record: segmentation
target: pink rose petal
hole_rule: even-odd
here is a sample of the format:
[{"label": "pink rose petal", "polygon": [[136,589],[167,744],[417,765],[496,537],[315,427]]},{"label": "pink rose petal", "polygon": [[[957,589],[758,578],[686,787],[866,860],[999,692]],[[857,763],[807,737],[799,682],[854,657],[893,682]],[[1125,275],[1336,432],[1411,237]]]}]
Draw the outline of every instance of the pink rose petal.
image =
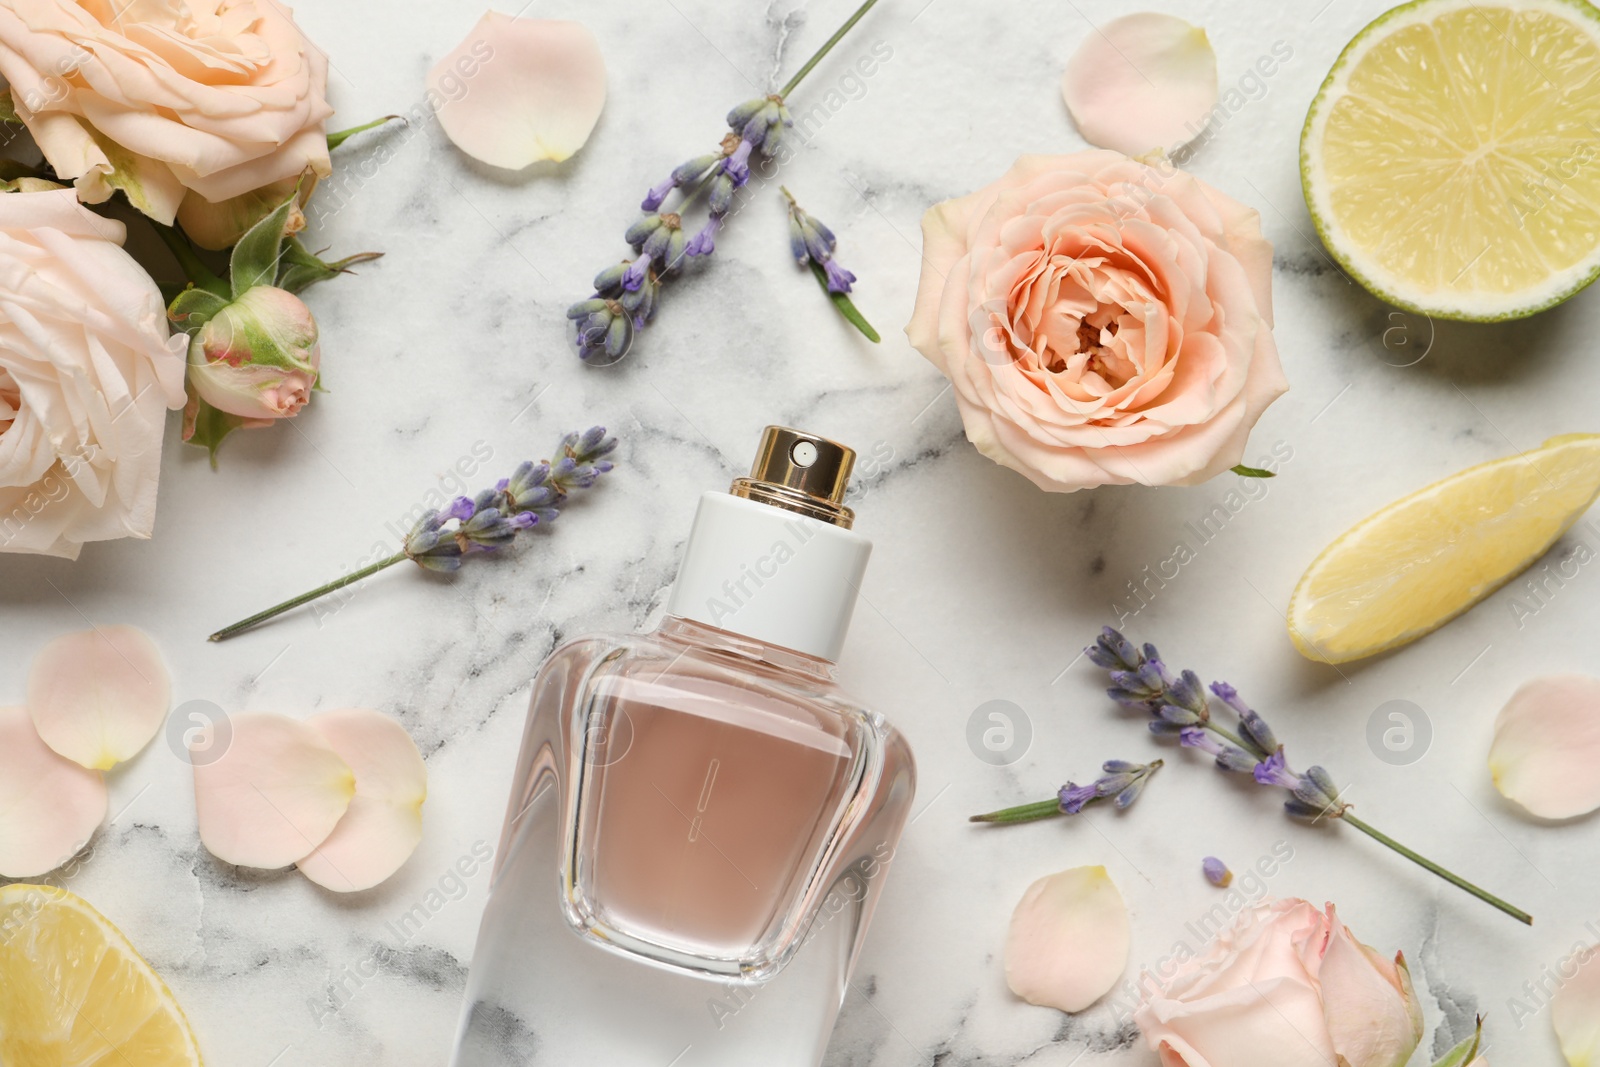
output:
[{"label": "pink rose petal", "polygon": [[[356,788],[352,770],[316,729],[306,724],[278,714],[254,713],[231,717],[231,739],[222,755],[212,761],[195,761],[194,774],[196,806],[201,840],[212,854],[230,864],[266,868],[288,867],[327,839],[348,809]],[[196,738],[196,751],[202,750],[207,741]]]},{"label": "pink rose petal", "polygon": [[422,835],[422,809],[427,790],[425,765],[415,744],[402,725],[374,710],[352,709],[324,713],[307,721],[354,770],[355,794],[346,813],[326,840],[296,865],[314,883],[336,892],[353,892],[371,888],[393,875],[417,847]]},{"label": "pink rose petal", "polygon": [[1498,791],[1537,817],[1557,819],[1582,815],[1600,807],[1600,679],[1571,674],[1534,679],[1517,690],[1499,713],[1489,756],[1490,771]]},{"label": "pink rose petal", "polygon": [[1568,1064],[1580,1067],[1595,1063],[1600,1056],[1600,957],[1590,948],[1579,960],[1576,973],[1556,990],[1551,1002],[1552,1022],[1564,1056]]},{"label": "pink rose petal", "polygon": [[540,160],[565,161],[585,144],[606,102],[605,66],[596,39],[584,25],[571,21],[512,18],[492,11],[485,14],[465,40],[436,64],[427,76],[427,86],[435,102],[439,121],[449,139],[470,156],[495,167],[518,170]]},{"label": "pink rose petal", "polygon": [[1085,866],[1044,877],[1031,885],[1013,913],[1005,949],[1005,966],[1008,985],[1015,994],[1034,1004],[1074,1012],[1086,1009],[1112,988],[1126,967],[1130,945],[1130,922],[1124,901],[1103,866]]},{"label": "pink rose petal", "polygon": [[139,753],[159,730],[170,704],[170,678],[155,643],[142,631],[119,624],[66,634],[48,643],[35,659],[28,676],[27,708],[40,737],[55,752],[87,768],[104,770]]},{"label": "pink rose petal", "polygon": [[30,878],[40,876],[62,865],[83,847],[107,813],[107,791],[101,775],[59,755],[42,742],[25,708],[0,708],[0,878]]},{"label": "pink rose petal", "polygon": [[1161,148],[1170,153],[1202,133],[1219,98],[1216,56],[1204,30],[1175,17],[1156,13],[1141,13],[1118,18],[1091,32],[1068,63],[1062,79],[1062,95],[1082,136],[1092,144],[1136,156]]}]

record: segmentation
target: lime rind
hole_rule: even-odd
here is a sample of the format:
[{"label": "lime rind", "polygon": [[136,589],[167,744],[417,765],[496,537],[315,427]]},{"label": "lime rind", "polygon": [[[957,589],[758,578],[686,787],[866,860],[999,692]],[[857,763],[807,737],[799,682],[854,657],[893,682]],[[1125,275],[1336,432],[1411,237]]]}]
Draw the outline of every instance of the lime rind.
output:
[{"label": "lime rind", "polygon": [[[1346,45],[1320,87],[1307,114],[1300,140],[1300,169],[1302,190],[1313,225],[1326,248],[1341,268],[1372,294],[1401,309],[1440,319],[1469,322],[1499,322],[1526,318],[1564,302],[1600,278],[1600,243],[1583,260],[1551,275],[1539,288],[1512,295],[1472,291],[1444,294],[1436,301],[1404,293],[1409,285],[1352,249],[1331,220],[1332,212],[1320,190],[1316,149],[1332,105],[1340,99],[1349,75],[1373,46],[1407,25],[1432,21],[1439,13],[1483,8],[1473,0],[1413,0],[1385,12],[1366,26]],[[1492,7],[1520,11],[1533,10],[1573,17],[1574,24],[1586,25],[1600,46],[1600,9],[1586,0],[1501,0]]]}]

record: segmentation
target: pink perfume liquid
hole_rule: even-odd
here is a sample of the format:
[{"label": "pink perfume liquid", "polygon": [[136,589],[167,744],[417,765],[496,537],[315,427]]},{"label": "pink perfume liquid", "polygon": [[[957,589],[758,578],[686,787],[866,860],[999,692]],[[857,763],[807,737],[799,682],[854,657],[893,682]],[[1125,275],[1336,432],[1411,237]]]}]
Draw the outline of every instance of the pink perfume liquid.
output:
[{"label": "pink perfume liquid", "polygon": [[631,734],[623,757],[592,770],[579,827],[583,849],[592,857],[581,896],[596,903],[596,919],[608,927],[631,930],[683,952],[734,960],[790,914],[810,863],[848,794],[854,757],[847,721],[801,704],[768,699],[753,707],[751,688],[705,677],[642,679],[615,676],[596,686],[602,728]]}]

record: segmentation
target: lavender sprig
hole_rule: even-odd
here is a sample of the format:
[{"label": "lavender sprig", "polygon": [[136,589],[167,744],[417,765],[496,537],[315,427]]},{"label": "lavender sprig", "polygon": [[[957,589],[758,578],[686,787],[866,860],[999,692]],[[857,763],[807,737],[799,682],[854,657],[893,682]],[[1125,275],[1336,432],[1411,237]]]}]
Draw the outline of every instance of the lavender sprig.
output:
[{"label": "lavender sprig", "polygon": [[[574,323],[574,343],[579,358],[596,365],[610,365],[622,359],[656,314],[661,288],[691,261],[708,257],[715,251],[717,233],[726,222],[737,192],[748,183],[752,165],[774,162],[785,132],[794,124],[785,99],[822,58],[826,55],[878,0],[866,0],[777,93],[753,98],[732,108],[725,118],[729,129],[717,151],[694,157],[674,168],[666,178],[648,190],[639,207],[644,214],[624,233],[634,255],[595,276],[593,295],[568,307],[567,318]],[[705,209],[705,221],[690,235],[686,219],[691,210]],[[675,197],[671,211],[661,210]]]},{"label": "lavender sprig", "polygon": [[789,221],[790,250],[798,265],[809,269],[840,314],[874,344],[882,338],[860,312],[848,295],[856,279],[855,275],[840,265],[834,257],[837,239],[827,226],[804,211],[787,188],[779,186],[787,202]]},{"label": "lavender sprig", "polygon": [[[1221,771],[1251,775],[1256,784],[1287,790],[1286,810],[1293,816],[1314,821],[1322,818],[1341,820],[1449,882],[1530,926],[1532,916],[1395,841],[1351,813],[1351,804],[1343,799],[1330,773],[1316,765],[1299,774],[1290,767],[1285,749],[1263,717],[1242,700],[1233,686],[1217,681],[1206,690],[1194,672],[1185,670],[1175,678],[1151,643],[1137,649],[1120,631],[1106,626],[1094,645],[1085,650],[1089,660],[1109,672],[1112,683],[1106,693],[1120,705],[1149,713],[1148,729],[1157,735],[1176,736],[1180,745],[1208,753]],[[1224,709],[1234,717],[1234,729],[1220,724],[1215,716]]]},{"label": "lavender sprig", "polygon": [[559,442],[555,461],[524,462],[509,476],[471,498],[458,496],[444,510],[430,509],[413,526],[399,552],[210,634],[209,641],[221,641],[296,607],[343,588],[388,567],[408,559],[429,571],[454,572],[468,554],[492,552],[514,541],[520,532],[555,520],[573,492],[591,487],[615,466],[606,457],[616,449],[617,441],[598,426],[565,435]]},{"label": "lavender sprig", "polygon": [[1146,765],[1119,760],[1108,760],[1102,765],[1103,776],[1088,784],[1080,786],[1069,780],[1051,800],[1027,804],[969,817],[969,821],[1004,824],[1033,821],[1060,815],[1078,815],[1091,802],[1110,799],[1118,810],[1125,809],[1135,802],[1142,793],[1151,776],[1165,764],[1159,758]]}]

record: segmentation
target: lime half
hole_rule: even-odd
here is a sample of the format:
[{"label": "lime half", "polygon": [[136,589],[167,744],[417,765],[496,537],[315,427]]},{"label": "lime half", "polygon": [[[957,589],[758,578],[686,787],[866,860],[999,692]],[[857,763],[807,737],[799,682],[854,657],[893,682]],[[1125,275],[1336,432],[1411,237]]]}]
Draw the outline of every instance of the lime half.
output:
[{"label": "lime half", "polygon": [[1301,177],[1312,220],[1331,254],[1365,287],[1391,304],[1442,318],[1485,322],[1525,317],[1565,300],[1600,276],[1600,10],[1584,0],[1414,0],[1379,17],[1346,46],[1309,110],[1301,141]]}]

